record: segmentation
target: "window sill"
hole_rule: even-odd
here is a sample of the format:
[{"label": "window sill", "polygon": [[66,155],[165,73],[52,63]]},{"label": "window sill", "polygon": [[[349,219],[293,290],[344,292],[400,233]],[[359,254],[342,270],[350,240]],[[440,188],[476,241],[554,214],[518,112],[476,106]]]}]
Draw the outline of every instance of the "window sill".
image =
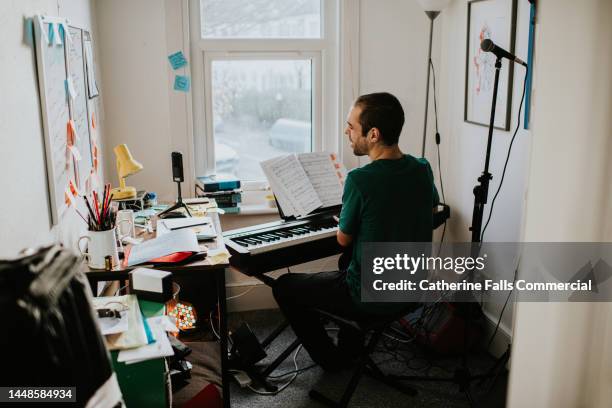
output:
[{"label": "window sill", "polygon": [[252,204],[250,205],[240,205],[240,213],[232,213],[224,214],[224,216],[239,216],[260,215],[273,215],[278,214],[278,209],[270,207],[266,204]]}]

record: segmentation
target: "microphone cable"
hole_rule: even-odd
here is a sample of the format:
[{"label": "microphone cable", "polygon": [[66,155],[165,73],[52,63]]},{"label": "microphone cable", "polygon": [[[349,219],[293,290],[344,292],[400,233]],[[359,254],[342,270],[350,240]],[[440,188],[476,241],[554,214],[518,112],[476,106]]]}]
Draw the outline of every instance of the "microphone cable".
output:
[{"label": "microphone cable", "polygon": [[522,95],[520,104],[519,109],[516,128],[515,130],[508,148],[507,154],[504,165],[500,182],[493,199],[491,203],[491,206],[487,220],[481,234],[480,241],[482,242],[484,239],[484,235],[487,228],[491,219],[494,207],[495,202],[502,187],[504,180],[512,148],[519,129],[521,122],[521,116],[523,104],[525,96],[526,89],[526,85],[528,73],[528,69],[526,69],[524,78]]}]

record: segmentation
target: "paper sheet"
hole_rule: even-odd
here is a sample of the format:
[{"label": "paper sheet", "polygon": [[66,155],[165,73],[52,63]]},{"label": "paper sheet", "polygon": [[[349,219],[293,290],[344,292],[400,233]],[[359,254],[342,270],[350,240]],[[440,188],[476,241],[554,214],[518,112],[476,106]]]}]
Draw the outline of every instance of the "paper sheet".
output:
[{"label": "paper sheet", "polygon": [[128,329],[122,333],[110,334],[106,336],[107,345],[109,350],[120,350],[139,347],[147,344],[147,336],[144,328],[143,319],[136,295],[123,295],[125,296],[101,297],[97,297],[93,298],[93,302],[94,308],[116,308],[119,310],[122,308],[127,308],[127,313]]},{"label": "paper sheet", "polygon": [[99,93],[95,77],[94,66],[93,64],[94,62],[92,44],[91,40],[85,40],[84,38],[84,43],[86,63],[87,75],[88,94],[90,99],[98,95]]},{"label": "paper sheet", "polygon": [[206,260],[210,265],[214,265],[226,263],[229,261],[230,255],[229,251],[223,247],[219,249],[209,249],[208,251]]},{"label": "paper sheet", "polygon": [[124,332],[128,330],[128,320],[127,311],[122,311],[124,312],[120,312],[121,318],[107,317],[102,318],[98,317],[97,319],[98,325],[103,335],[115,334]]},{"label": "paper sheet", "polygon": [[323,152],[316,152],[312,153],[304,153],[297,156],[298,159],[309,179],[321,202],[323,207],[329,207],[342,204],[342,198],[343,188],[335,168],[330,154]]},{"label": "paper sheet", "polygon": [[133,349],[125,350],[120,351],[117,357],[117,362],[124,362],[127,364],[131,364],[147,360],[175,355],[166,333],[164,326],[155,320],[147,319],[147,323],[148,323],[155,339],[153,343]]},{"label": "paper sheet", "polygon": [[196,234],[196,238],[199,240],[209,240],[217,237],[217,233],[210,217],[197,217],[186,218],[168,219],[158,221],[157,228],[157,236],[164,235],[171,231],[186,228],[193,230]]},{"label": "paper sheet", "polygon": [[146,262],[150,260],[172,254],[178,252],[199,252],[200,250],[195,232],[188,228],[174,231],[171,231],[166,234],[161,235],[154,239],[148,240],[138,245],[132,246],[128,260],[127,265],[131,266]]},{"label": "paper sheet", "polygon": [[261,166],[278,200],[283,211],[287,215],[292,215],[301,216],[306,215],[322,205],[322,203],[313,187],[300,163],[295,155],[288,155],[261,162]]}]

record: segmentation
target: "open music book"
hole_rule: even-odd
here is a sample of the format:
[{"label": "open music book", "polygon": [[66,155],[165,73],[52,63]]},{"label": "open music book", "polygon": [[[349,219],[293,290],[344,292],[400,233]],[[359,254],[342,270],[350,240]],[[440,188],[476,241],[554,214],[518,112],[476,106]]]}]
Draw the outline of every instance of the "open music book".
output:
[{"label": "open music book", "polygon": [[277,157],[260,163],[263,170],[285,216],[304,216],[319,208],[331,207],[342,203],[343,184],[346,171],[342,165],[337,160],[337,155],[323,152],[293,154]]}]

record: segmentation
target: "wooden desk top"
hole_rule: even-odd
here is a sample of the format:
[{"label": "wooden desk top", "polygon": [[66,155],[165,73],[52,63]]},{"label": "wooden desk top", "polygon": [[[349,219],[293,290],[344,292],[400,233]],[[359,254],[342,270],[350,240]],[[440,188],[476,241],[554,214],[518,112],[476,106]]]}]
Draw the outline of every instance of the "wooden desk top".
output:
[{"label": "wooden desk top", "polygon": [[[90,269],[84,262],[84,271],[88,277],[101,281],[106,279],[110,280],[127,278],[128,272],[139,267],[147,267],[161,269],[178,275],[191,273],[197,271],[210,271],[222,269],[229,266],[229,262],[213,263],[207,255],[205,258],[185,264],[177,265],[160,265],[142,264],[124,268],[121,266],[110,271],[95,269]],[[209,213],[207,214],[212,220],[218,236],[213,240],[200,242],[200,246],[203,251],[227,251],[225,247],[221,226],[218,213]],[[155,233],[145,233],[137,236],[146,240],[155,238]]]}]

